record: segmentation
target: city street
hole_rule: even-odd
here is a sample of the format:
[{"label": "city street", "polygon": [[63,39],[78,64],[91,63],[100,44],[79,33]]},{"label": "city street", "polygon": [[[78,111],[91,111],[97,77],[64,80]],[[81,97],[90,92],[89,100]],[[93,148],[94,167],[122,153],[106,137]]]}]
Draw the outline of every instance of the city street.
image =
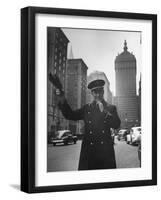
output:
[{"label": "city street", "polygon": [[138,152],[137,153],[138,146],[135,146],[127,144],[126,143],[125,141],[121,141],[115,140],[115,152],[116,158],[117,168],[134,168],[139,167]]},{"label": "city street", "polygon": [[[81,144],[81,141],[78,141],[77,144],[71,144],[66,146],[62,145],[58,145],[54,147],[55,146],[49,145],[48,148],[48,163],[47,161],[48,167],[48,172],[57,171],[70,171],[77,170],[78,168],[79,157]],[[118,141],[116,138],[114,148],[115,146],[115,152],[116,158],[117,168],[134,168],[139,167],[139,163],[137,151],[137,146],[128,145],[125,141]]]}]

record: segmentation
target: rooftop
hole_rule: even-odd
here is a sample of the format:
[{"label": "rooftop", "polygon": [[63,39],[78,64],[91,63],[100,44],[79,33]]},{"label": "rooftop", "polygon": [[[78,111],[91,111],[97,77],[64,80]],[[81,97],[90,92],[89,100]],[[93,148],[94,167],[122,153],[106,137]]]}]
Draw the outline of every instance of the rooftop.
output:
[{"label": "rooftop", "polygon": [[115,60],[115,62],[125,62],[132,61],[136,61],[136,59],[134,55],[128,51],[127,43],[125,39],[124,44],[124,49],[123,47],[124,51],[122,53],[118,54],[118,55]]}]

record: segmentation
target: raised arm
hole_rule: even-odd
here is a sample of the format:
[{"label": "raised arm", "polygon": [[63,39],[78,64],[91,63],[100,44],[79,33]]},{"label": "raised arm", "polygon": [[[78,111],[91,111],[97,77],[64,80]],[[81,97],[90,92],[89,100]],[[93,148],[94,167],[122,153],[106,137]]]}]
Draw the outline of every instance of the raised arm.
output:
[{"label": "raised arm", "polygon": [[71,120],[77,121],[78,120],[82,120],[84,117],[84,107],[81,108],[76,110],[72,110],[68,103],[67,102],[66,98],[65,101],[63,103],[59,103],[58,105],[62,113],[66,119]]},{"label": "raised arm", "polygon": [[56,74],[54,75],[50,73],[49,74],[49,79],[50,81],[56,89],[56,97],[57,97],[56,99],[59,107],[62,112],[62,113],[66,119],[73,120],[80,120],[84,118],[84,107],[80,109],[73,111],[67,102],[67,99],[66,101],[63,89],[61,82],[59,78]]},{"label": "raised arm", "polygon": [[58,102],[58,106],[62,113],[65,118],[69,120],[75,120],[73,121],[82,120],[84,117],[84,112],[85,106],[81,108],[76,110],[72,110],[67,101],[65,98],[65,97],[64,93],[60,92],[60,90],[58,89],[56,89],[56,93]]}]

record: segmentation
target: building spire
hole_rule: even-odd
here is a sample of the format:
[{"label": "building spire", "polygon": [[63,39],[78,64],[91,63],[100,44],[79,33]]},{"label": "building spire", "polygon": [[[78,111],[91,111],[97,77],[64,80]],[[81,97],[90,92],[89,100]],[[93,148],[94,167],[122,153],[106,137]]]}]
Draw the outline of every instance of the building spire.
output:
[{"label": "building spire", "polygon": [[124,44],[124,51],[127,51],[128,47],[127,49],[127,43],[125,39]]},{"label": "building spire", "polygon": [[70,59],[74,59],[74,57],[71,43],[69,43],[68,48],[68,53],[67,58]]}]

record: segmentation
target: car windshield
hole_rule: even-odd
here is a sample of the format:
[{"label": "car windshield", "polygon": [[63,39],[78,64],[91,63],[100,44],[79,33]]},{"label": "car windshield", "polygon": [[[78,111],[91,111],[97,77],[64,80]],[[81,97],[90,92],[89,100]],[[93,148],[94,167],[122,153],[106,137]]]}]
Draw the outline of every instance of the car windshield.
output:
[{"label": "car windshield", "polygon": [[65,136],[63,137],[70,135],[72,133],[70,132],[66,132],[61,136]]},{"label": "car windshield", "polygon": [[56,138],[59,138],[63,135],[59,132],[56,132],[55,135]]}]

